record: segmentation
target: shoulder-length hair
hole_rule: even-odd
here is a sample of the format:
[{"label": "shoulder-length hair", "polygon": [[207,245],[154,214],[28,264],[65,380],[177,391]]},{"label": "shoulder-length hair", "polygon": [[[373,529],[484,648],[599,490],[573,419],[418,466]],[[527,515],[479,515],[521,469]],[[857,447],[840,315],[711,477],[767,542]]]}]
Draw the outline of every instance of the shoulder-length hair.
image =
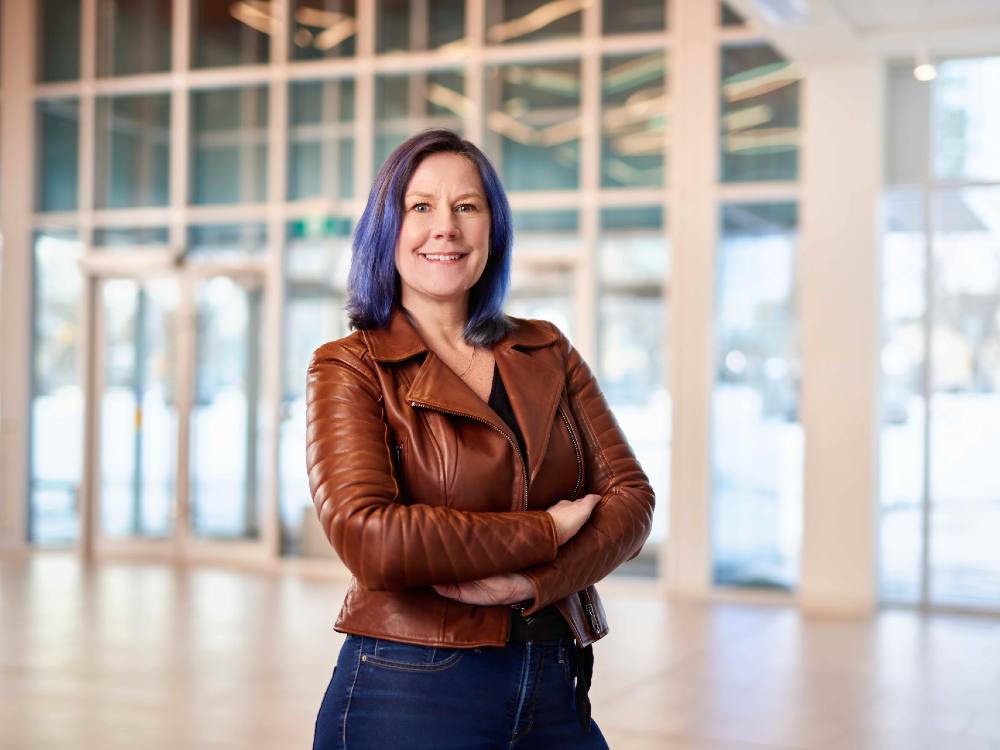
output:
[{"label": "shoulder-length hair", "polygon": [[470,290],[467,318],[463,336],[469,344],[488,346],[499,340],[514,324],[504,316],[502,308],[509,286],[513,234],[509,203],[498,176],[488,159],[477,146],[448,129],[428,129],[411,137],[393,151],[378,171],[353,238],[346,308],[350,326],[356,329],[380,328],[388,324],[392,307],[400,301],[401,282],[395,266],[395,248],[401,228],[405,189],[420,162],[430,154],[444,152],[457,153],[469,159],[478,168],[491,216],[488,260],[480,278]]}]

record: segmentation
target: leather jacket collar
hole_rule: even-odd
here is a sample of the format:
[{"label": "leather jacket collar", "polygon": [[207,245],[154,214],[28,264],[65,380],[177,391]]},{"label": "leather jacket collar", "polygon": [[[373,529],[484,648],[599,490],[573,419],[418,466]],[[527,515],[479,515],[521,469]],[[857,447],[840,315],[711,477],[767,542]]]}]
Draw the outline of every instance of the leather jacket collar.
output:
[{"label": "leather jacket collar", "polygon": [[[401,361],[429,349],[398,303],[392,305],[388,325],[383,328],[365,329],[365,336],[372,358],[377,361],[388,362]],[[555,342],[558,338],[554,328],[543,327],[530,320],[507,316],[518,325],[494,346],[509,349],[518,345],[527,347],[542,346]]]}]

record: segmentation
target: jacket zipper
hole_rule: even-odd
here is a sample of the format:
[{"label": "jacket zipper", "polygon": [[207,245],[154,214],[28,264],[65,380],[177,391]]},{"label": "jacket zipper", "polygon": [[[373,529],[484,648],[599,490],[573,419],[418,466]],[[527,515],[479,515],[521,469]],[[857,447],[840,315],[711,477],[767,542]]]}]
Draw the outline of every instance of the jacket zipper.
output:
[{"label": "jacket zipper", "polygon": [[596,622],[596,615],[591,598],[587,589],[585,589],[578,592],[591,628],[595,636],[599,635],[601,631]]},{"label": "jacket zipper", "polygon": [[415,401],[410,401],[411,406],[419,406],[470,418],[481,422],[488,425],[507,439],[518,458],[520,463],[523,482],[523,495],[522,504],[523,510],[528,511],[528,478],[523,457],[515,440],[500,428],[495,425],[491,422],[482,418],[471,414],[447,409],[433,405]]},{"label": "jacket zipper", "polygon": [[399,443],[395,443],[395,450],[396,464],[397,470],[401,476],[402,468],[402,445]]},{"label": "jacket zipper", "polygon": [[556,407],[565,424],[576,454],[578,472],[576,484],[571,495],[571,499],[576,499],[576,494],[580,487],[583,477],[583,464],[581,452],[570,422],[568,418],[563,411],[561,407]]}]

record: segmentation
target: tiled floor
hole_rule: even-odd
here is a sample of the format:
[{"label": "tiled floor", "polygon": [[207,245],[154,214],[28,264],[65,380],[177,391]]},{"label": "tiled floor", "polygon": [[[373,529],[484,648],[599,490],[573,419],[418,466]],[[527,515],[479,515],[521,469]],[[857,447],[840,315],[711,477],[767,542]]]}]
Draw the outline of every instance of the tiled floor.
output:
[{"label": "tiled floor", "polygon": [[[86,569],[70,553],[40,553],[21,558],[0,558],[0,747],[5,750],[160,749],[267,750],[309,747],[315,714],[343,637],[330,629],[346,585],[292,574],[269,576],[218,568],[177,569],[158,563],[113,562]],[[1000,619],[885,611],[872,620],[811,619],[785,607],[667,602],[607,580],[601,587],[613,631],[595,647],[594,715],[615,750],[763,750],[785,748],[828,750],[1000,750]]]}]

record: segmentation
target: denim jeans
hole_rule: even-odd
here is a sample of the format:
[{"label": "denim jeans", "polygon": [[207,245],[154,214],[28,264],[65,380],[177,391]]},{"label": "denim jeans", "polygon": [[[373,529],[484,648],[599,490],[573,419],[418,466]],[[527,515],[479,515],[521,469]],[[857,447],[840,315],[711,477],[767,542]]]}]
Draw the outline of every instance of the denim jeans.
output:
[{"label": "denim jeans", "polygon": [[588,732],[577,718],[574,694],[576,652],[573,640],[512,643],[502,647],[454,648],[424,646],[349,634],[343,645],[316,719],[313,750],[562,750],[607,750],[608,746],[596,722],[591,719]]}]

